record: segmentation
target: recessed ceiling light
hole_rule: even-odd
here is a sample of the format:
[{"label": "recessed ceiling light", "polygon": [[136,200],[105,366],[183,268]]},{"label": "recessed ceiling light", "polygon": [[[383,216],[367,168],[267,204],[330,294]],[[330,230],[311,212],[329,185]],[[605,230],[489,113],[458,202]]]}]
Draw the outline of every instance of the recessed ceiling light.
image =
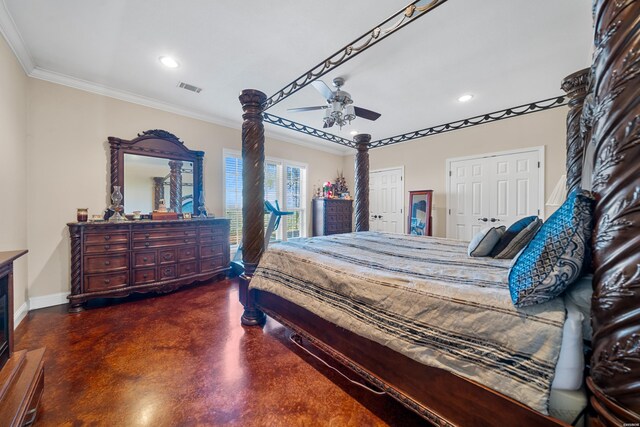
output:
[{"label": "recessed ceiling light", "polygon": [[159,59],[161,63],[165,66],[169,68],[175,68],[179,67],[179,63],[173,58],[168,56],[161,56]]},{"label": "recessed ceiling light", "polygon": [[474,95],[470,94],[464,94],[458,98],[458,101],[464,103],[470,101],[472,98],[473,100]]},{"label": "recessed ceiling light", "polygon": [[358,131],[357,130],[353,130],[349,133],[352,135],[357,135],[358,133]]}]

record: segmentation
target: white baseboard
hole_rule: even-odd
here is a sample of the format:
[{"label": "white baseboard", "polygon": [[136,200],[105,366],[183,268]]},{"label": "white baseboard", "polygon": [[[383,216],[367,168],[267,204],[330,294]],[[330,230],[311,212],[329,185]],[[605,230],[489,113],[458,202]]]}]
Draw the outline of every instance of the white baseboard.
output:
[{"label": "white baseboard", "polygon": [[16,329],[21,322],[26,316],[28,312],[28,306],[27,302],[25,302],[15,311],[14,316],[14,329]]},{"label": "white baseboard", "polygon": [[68,303],[67,297],[69,293],[64,292],[60,293],[52,294],[42,296],[34,297],[29,298],[29,310],[33,310],[42,308],[64,304]]}]

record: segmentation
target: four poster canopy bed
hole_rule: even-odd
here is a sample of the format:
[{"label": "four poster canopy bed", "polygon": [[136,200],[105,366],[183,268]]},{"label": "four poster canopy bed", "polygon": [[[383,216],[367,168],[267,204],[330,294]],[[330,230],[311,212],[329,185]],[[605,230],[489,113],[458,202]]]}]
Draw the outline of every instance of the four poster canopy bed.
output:
[{"label": "four poster canopy bed", "polygon": [[265,113],[266,109],[443,3],[436,0],[423,7],[416,1],[290,84],[270,98],[256,90],[244,90],[240,96],[243,109],[243,258],[245,269],[240,282],[240,300],[244,306],[243,325],[260,325],[268,314],[362,377],[436,425],[568,425],[548,415],[552,383],[560,378],[557,363],[572,313],[562,297],[531,301],[528,289],[514,289],[512,284],[529,281],[537,273],[522,266],[538,244],[555,232],[554,223],[573,224],[571,246],[582,259],[574,266],[567,260],[558,261],[562,274],[577,276],[580,270],[593,272],[590,318],[592,331],[591,352],[586,378],[590,401],[589,414],[592,425],[603,426],[640,423],[640,171],[640,0],[594,0],[595,42],[592,68],[569,75],[561,84],[568,95],[567,142],[567,188],[570,199],[545,224],[515,260],[469,257],[464,243],[446,239],[391,235],[368,232],[368,149],[381,145],[365,134],[355,135],[356,233],[296,240],[273,246],[263,255],[264,143],[263,120],[331,140],[339,138]]}]

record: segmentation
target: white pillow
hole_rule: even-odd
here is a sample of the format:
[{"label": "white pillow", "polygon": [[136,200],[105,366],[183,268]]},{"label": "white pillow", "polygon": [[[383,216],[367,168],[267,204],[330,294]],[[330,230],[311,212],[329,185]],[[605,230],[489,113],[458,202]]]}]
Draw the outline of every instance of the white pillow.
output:
[{"label": "white pillow", "polygon": [[562,342],[559,356],[555,371],[555,376],[551,386],[552,389],[573,390],[578,390],[582,385],[583,380],[584,362],[582,332],[582,325],[583,315],[577,307],[570,302],[566,302],[567,316],[563,330]]},{"label": "white pillow", "polygon": [[580,310],[584,317],[582,328],[583,330],[583,336],[586,341],[591,341],[592,337],[591,318],[591,303],[593,291],[592,285],[593,275],[585,275],[566,290],[564,298],[565,303],[571,302]]},{"label": "white pillow", "polygon": [[468,249],[468,255],[474,257],[484,257],[489,256],[494,247],[499,241],[505,231],[505,226],[501,226],[497,227],[490,227],[483,229],[475,235],[469,244]]}]

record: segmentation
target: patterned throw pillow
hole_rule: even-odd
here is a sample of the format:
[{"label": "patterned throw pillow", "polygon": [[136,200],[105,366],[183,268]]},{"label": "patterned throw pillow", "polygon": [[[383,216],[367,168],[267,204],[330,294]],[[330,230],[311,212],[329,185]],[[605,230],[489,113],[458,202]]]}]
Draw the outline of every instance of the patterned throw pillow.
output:
[{"label": "patterned throw pillow", "polygon": [[592,221],[593,200],[587,191],[576,190],[569,195],[565,203],[544,223],[533,239],[519,256],[509,273],[509,285],[512,301],[516,307],[523,307],[545,302],[558,296],[572,283],[579,277],[585,254],[586,243],[591,232]]},{"label": "patterned throw pillow", "polygon": [[474,236],[468,247],[468,256],[479,257],[489,256],[493,248],[502,236],[505,230],[504,225],[499,227],[490,227],[483,229]]},{"label": "patterned throw pillow", "polygon": [[491,252],[492,257],[500,259],[513,259],[533,238],[542,225],[542,220],[535,216],[530,216],[517,221],[508,228],[503,236]]}]

